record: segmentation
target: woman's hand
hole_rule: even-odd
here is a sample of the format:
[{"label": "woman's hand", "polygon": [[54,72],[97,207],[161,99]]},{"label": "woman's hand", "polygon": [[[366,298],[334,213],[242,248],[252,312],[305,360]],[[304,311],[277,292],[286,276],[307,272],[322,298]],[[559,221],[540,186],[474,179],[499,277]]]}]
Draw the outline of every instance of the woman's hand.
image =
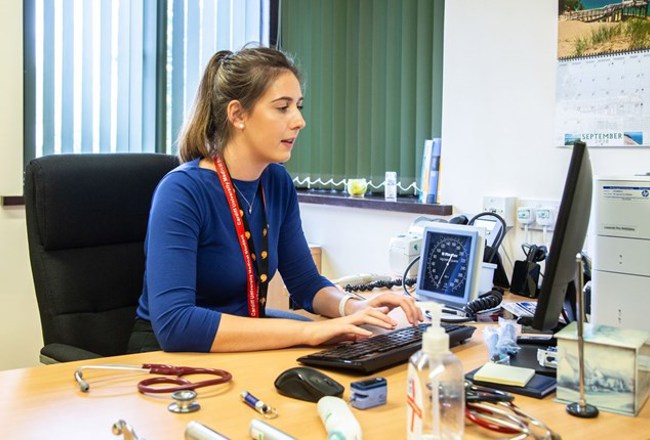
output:
[{"label": "woman's hand", "polygon": [[387,292],[365,300],[352,299],[346,302],[346,317],[336,318],[307,324],[307,344],[312,345],[330,344],[345,341],[354,341],[372,336],[372,332],[359,326],[370,325],[388,330],[396,329],[397,322],[387,314],[396,307],[402,308],[409,323],[415,325],[423,320],[422,312],[416,305],[413,299],[405,296]]},{"label": "woman's hand", "polygon": [[407,321],[414,326],[423,321],[423,314],[421,310],[416,304],[415,300],[411,297],[391,292],[385,292],[371,297],[366,300],[358,300],[352,299],[347,302],[346,307],[347,314],[352,313],[368,308],[374,308],[381,307],[386,308],[390,311],[397,307],[401,307],[405,314]]},{"label": "woman's hand", "polygon": [[324,344],[332,344],[347,341],[354,341],[367,338],[374,334],[370,331],[359,326],[363,325],[371,325],[391,330],[395,328],[397,324],[394,320],[387,315],[389,310],[388,307],[382,307],[376,308],[366,307],[348,316],[306,323],[306,343],[313,346]]}]

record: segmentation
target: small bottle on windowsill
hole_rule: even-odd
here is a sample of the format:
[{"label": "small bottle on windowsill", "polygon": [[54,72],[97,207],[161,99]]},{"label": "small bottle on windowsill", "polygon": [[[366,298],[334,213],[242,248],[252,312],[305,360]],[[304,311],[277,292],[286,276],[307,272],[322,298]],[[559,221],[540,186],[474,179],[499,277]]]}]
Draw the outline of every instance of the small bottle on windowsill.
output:
[{"label": "small bottle on windowsill", "polygon": [[397,200],[397,172],[387,171],[385,174],[385,200],[388,201],[393,201],[393,202]]}]

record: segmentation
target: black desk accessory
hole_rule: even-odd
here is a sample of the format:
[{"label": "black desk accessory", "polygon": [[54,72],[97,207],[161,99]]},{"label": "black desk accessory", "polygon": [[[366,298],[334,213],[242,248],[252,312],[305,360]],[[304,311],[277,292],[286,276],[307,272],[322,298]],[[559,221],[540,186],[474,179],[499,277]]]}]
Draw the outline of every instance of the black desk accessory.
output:
[{"label": "black desk accessory", "polygon": [[341,397],[345,389],[342,385],[330,377],[316,369],[308,367],[295,367],[284,371],[276,378],[274,384],[278,392],[285,396],[317,403],[323,396],[330,396]]},{"label": "black desk accessory", "polygon": [[470,380],[478,385],[489,387],[514,394],[518,394],[540,399],[554,392],[556,388],[556,378],[537,373],[533,376],[525,386],[521,387],[488,382],[478,381],[474,380],[474,374],[480,369],[478,368],[471,371],[465,375],[466,379]]},{"label": "black desk accessory", "polygon": [[548,367],[541,366],[537,359],[537,350],[541,348],[543,349],[556,344],[547,344],[543,345],[533,344],[523,344],[519,342],[517,343],[521,348],[518,353],[510,356],[510,365],[534,369],[536,373],[555,378],[556,376],[556,369]]}]

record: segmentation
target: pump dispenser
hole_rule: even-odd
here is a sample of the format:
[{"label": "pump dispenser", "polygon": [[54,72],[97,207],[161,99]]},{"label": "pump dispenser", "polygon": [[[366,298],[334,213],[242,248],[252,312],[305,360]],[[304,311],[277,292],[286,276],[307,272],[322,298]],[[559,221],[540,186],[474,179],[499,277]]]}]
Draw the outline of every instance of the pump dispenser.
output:
[{"label": "pump dispenser", "polygon": [[431,324],[424,333],[422,339],[422,349],[411,356],[408,368],[407,393],[407,440],[462,439],[464,431],[465,392],[463,367],[460,361],[449,349],[449,337],[439,323],[443,305],[433,302],[421,302],[420,307],[431,316]]}]

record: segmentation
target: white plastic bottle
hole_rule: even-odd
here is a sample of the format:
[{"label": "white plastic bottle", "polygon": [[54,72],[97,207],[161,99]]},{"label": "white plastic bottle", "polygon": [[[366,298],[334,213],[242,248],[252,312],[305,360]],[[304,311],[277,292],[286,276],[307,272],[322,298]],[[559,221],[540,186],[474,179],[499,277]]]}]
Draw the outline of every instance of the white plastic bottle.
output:
[{"label": "white plastic bottle", "polygon": [[325,396],[320,398],[317,404],[317,411],[325,427],[328,434],[328,440],[362,440],[362,433],[360,425],[345,401],[339,397],[329,396]]},{"label": "white plastic bottle", "polygon": [[397,173],[395,172],[387,171],[385,174],[385,201],[397,201]]},{"label": "white plastic bottle", "polygon": [[420,304],[424,310],[428,310],[432,319],[432,324],[423,335],[421,350],[412,355],[409,361],[407,387],[407,440],[462,439],[464,431],[465,403],[465,392],[463,367],[460,361],[449,349],[449,337],[440,325],[441,304],[425,302]]}]

